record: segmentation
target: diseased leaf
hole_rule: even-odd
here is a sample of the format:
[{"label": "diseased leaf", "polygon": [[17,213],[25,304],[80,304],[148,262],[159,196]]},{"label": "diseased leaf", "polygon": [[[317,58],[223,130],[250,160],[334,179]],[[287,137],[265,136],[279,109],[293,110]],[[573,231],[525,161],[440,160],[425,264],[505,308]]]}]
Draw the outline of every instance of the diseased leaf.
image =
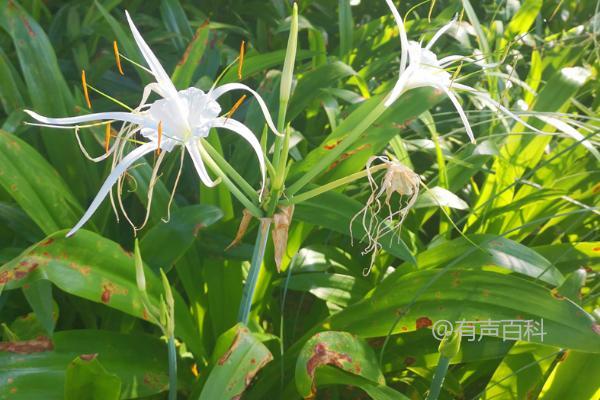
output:
[{"label": "diseased leaf", "polygon": [[75,358],[67,367],[65,381],[65,400],[117,400],[120,398],[121,386],[121,381],[118,376],[110,373],[105,369],[98,359],[96,355],[83,355]]}]

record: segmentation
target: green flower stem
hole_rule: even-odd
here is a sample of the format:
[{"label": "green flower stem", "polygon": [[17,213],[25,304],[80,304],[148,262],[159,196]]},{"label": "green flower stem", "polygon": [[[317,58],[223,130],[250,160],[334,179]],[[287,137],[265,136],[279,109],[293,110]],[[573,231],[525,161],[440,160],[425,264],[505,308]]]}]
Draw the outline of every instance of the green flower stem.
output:
[{"label": "green flower stem", "polygon": [[242,298],[238,315],[238,322],[246,324],[248,323],[249,315],[251,310],[253,297],[256,286],[258,275],[262,265],[266,246],[268,238],[268,234],[271,223],[271,218],[262,218],[256,240],[255,244],[250,268],[246,282],[243,289]]},{"label": "green flower stem", "polygon": [[380,103],[357,125],[349,132],[344,140],[320,159],[318,163],[308,171],[298,180],[288,188],[287,193],[288,196],[292,196],[309,183],[313,179],[325,170],[343,154],[350,146],[356,142],[365,130],[369,128],[387,109],[384,104],[385,100],[383,97]]},{"label": "green flower stem", "polygon": [[259,203],[259,197],[255,189],[234,169],[209,142],[204,140],[203,145],[210,156],[215,162],[242,190],[254,203]]},{"label": "green flower stem", "polygon": [[329,191],[357,180],[366,177],[369,173],[373,173],[386,168],[387,164],[381,164],[376,166],[371,167],[369,171],[365,170],[358,172],[336,180],[316,188],[292,197],[288,200],[283,200],[280,204],[284,205],[297,204],[305,201]]},{"label": "green flower stem", "polygon": [[439,361],[432,381],[430,391],[427,397],[427,400],[437,400],[441,391],[442,386],[449,367],[450,362],[450,358],[440,355]]},{"label": "green flower stem", "polygon": [[175,342],[173,335],[170,335],[168,339],[168,354],[169,376],[169,389],[168,400],[177,400],[177,358]]},{"label": "green flower stem", "polygon": [[210,169],[221,178],[223,182],[228,188],[233,196],[237,198],[256,218],[262,218],[262,211],[240,191],[224,172],[223,172],[212,158],[204,147],[207,142],[203,140],[201,144],[197,146],[203,159]]}]

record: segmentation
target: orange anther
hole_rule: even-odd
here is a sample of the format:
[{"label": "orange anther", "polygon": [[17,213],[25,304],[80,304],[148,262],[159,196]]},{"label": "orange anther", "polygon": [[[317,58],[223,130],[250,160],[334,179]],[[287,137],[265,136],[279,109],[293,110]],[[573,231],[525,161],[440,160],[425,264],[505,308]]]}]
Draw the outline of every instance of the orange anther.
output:
[{"label": "orange anther", "polygon": [[123,75],[124,75],[124,73],[121,65],[120,56],[118,48],[117,42],[116,39],[113,43],[114,54],[115,56],[117,66],[120,74]]},{"label": "orange anther", "polygon": [[240,48],[240,52],[238,68],[238,77],[241,81],[242,77],[242,72],[244,60],[245,52],[245,41],[242,41],[241,44]]},{"label": "orange anther", "polygon": [[243,95],[234,105],[228,113],[227,112],[226,119],[229,119],[241,105],[245,99],[246,99],[247,95]]},{"label": "orange anther", "polygon": [[85,98],[88,108],[92,108],[88,92],[87,83],[86,79],[85,70],[82,70],[82,74],[81,77],[83,90]]}]

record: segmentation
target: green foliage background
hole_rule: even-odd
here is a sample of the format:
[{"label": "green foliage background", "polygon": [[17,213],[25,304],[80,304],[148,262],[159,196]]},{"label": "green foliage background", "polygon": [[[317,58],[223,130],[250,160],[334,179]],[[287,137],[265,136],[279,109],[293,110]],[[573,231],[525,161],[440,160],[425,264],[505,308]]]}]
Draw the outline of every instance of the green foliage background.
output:
[{"label": "green foliage background", "polygon": [[[242,243],[226,250],[240,223],[243,208],[222,185],[212,190],[201,186],[187,159],[167,224],[163,222],[180,161],[175,154],[167,158],[154,192],[149,225],[138,233],[150,302],[157,306],[164,294],[158,271],[164,269],[174,292],[179,398],[319,398],[421,399],[427,396],[444,361],[429,326],[437,321],[543,319],[545,336],[514,342],[492,335],[471,343],[464,339],[457,354],[451,354],[439,399],[597,399],[600,372],[599,281],[598,161],[585,145],[535,118],[527,120],[550,135],[540,135],[501,117],[465,95],[462,101],[479,143],[470,145],[452,103],[432,89],[415,89],[405,95],[362,133],[359,139],[297,195],[362,170],[370,156],[387,153],[415,170],[429,187],[445,189],[437,202],[424,190],[397,238],[385,238],[370,275],[363,275],[371,256],[362,254],[360,223],[353,226],[355,244],[351,245],[349,222],[370,195],[366,178],[297,204],[280,273],[269,241],[256,287],[248,327],[236,322],[258,225],[254,219]],[[169,366],[166,341],[160,328],[149,322],[136,281],[133,230],[123,218],[118,223],[107,200],[84,230],[67,240],[64,233],[77,222],[110,169],[110,162],[94,164],[83,157],[72,132],[26,125],[25,108],[54,117],[88,113],[79,78],[83,68],[90,84],[127,104],[138,104],[142,87],[151,80],[144,71],[124,62],[125,76],[118,74],[112,48],[114,39],[128,58],[143,63],[125,22],[126,8],[180,90],[192,85],[207,91],[223,70],[237,58],[242,39],[248,44],[242,80],[262,94],[275,117],[290,24],[291,4],[284,0],[124,1],[0,0],[0,323],[0,399],[60,399],[167,398]],[[457,14],[465,29],[444,36],[434,48],[439,55],[483,53],[484,60],[501,66],[485,70],[466,62],[456,72],[515,111],[524,102],[535,114],[567,120],[595,147],[598,141],[600,11],[594,1],[469,2],[465,1],[401,2],[410,39],[428,38]],[[300,28],[294,88],[286,119],[302,140],[291,150],[286,189],[295,184],[364,120],[397,80],[399,49],[397,28],[383,0],[299,0]],[[254,154],[233,135],[212,133],[207,141],[255,188],[261,181]],[[131,170],[125,182],[124,206],[134,221],[143,221],[153,161],[152,155]],[[235,114],[259,136],[264,124],[256,102],[246,101]],[[103,154],[104,130],[98,127],[81,133],[90,154]],[[569,79],[564,68],[585,67],[592,75],[584,83]],[[108,99],[91,92],[93,111],[117,109]],[[224,74],[222,82],[238,82],[236,66]],[[229,96],[222,108],[232,107],[239,97]]]}]

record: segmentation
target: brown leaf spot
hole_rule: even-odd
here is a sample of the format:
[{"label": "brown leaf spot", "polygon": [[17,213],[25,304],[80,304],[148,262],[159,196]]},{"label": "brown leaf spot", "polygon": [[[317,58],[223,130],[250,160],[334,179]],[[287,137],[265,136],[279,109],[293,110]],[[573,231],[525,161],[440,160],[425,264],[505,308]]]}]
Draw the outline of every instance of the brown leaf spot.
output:
[{"label": "brown leaf spot", "polygon": [[112,293],[113,293],[110,286],[106,284],[104,285],[103,286],[103,290],[101,296],[101,301],[106,304],[109,303]]},{"label": "brown leaf spot", "polygon": [[325,365],[332,365],[343,369],[343,362],[352,363],[352,358],[346,354],[329,350],[324,343],[317,343],[314,348],[313,353],[306,366],[308,375],[310,376],[313,381],[312,393],[316,393],[316,388],[314,385],[314,375],[317,367]]},{"label": "brown leaf spot", "polygon": [[4,342],[0,342],[0,351],[5,352],[20,354],[29,354],[41,352],[50,351],[53,349],[53,344],[51,340],[46,337],[41,336],[35,339],[24,341]]},{"label": "brown leaf spot", "polygon": [[91,361],[95,359],[98,355],[98,353],[95,353],[91,354],[82,354],[78,357],[81,357],[79,358],[85,361]]},{"label": "brown leaf spot", "polygon": [[240,335],[240,331],[238,331],[230,347],[229,348],[218,361],[218,365],[223,365],[230,357],[233,352],[237,347],[239,345]]},{"label": "brown leaf spot", "polygon": [[596,334],[600,335],[600,324],[596,323],[593,323],[592,325],[592,329]]},{"label": "brown leaf spot", "polygon": [[433,323],[432,324],[432,320],[427,317],[421,317],[416,320],[416,329],[419,329],[431,327]]},{"label": "brown leaf spot", "polygon": [[404,359],[404,365],[406,366],[410,366],[414,364],[415,364],[416,360],[414,357],[409,356]]},{"label": "brown leaf spot", "polygon": [[556,299],[560,300],[564,300],[565,298],[564,296],[559,293],[557,288],[553,288],[551,291],[551,295]]},{"label": "brown leaf spot", "polygon": [[56,240],[52,238],[48,238],[48,239],[44,241],[39,244],[40,247],[45,247],[51,244]]},{"label": "brown leaf spot", "polygon": [[17,388],[14,387],[10,389],[11,394],[15,394],[17,392]]}]

